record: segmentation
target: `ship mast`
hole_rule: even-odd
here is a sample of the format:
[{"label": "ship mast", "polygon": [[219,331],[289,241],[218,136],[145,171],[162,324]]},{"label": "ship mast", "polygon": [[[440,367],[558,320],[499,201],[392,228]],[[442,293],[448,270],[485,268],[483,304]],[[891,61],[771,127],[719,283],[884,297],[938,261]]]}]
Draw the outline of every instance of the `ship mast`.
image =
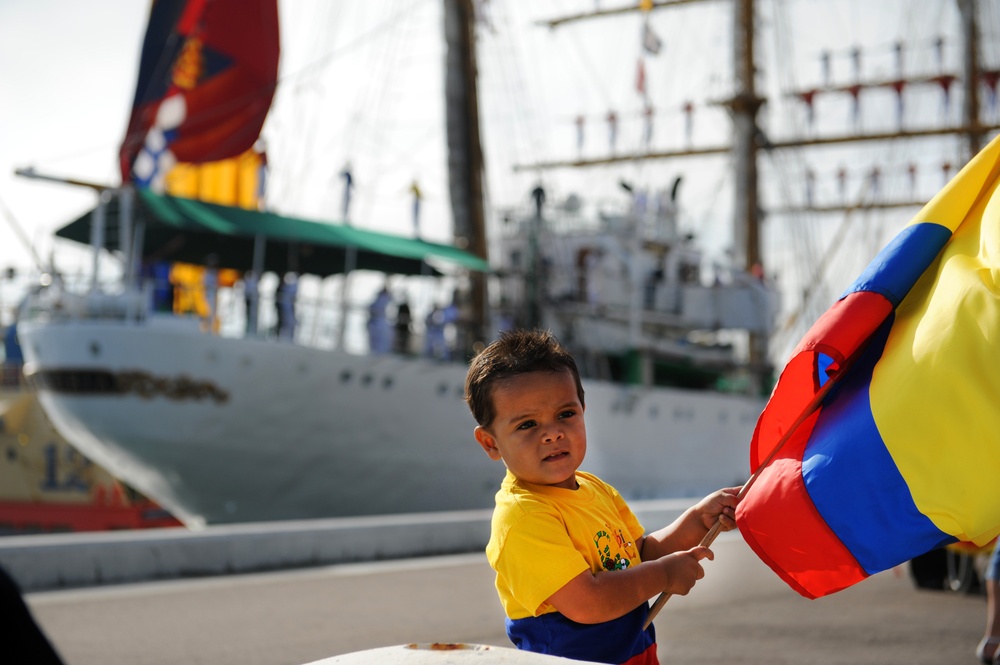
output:
[{"label": "ship mast", "polygon": [[[757,158],[757,138],[760,133],[757,123],[757,114],[763,101],[756,93],[754,45],[754,0],[736,0],[734,35],[734,49],[735,95],[727,102],[733,117],[733,144],[732,153],[736,169],[734,211],[733,244],[737,264],[749,273],[762,265],[760,250],[760,215]],[[766,382],[770,369],[767,362],[767,338],[761,333],[750,333],[748,342],[751,389],[755,393],[761,391]]]},{"label": "ship mast", "polygon": [[737,0],[734,31],[734,50],[735,94],[727,103],[732,113],[734,131],[732,151],[736,168],[735,185],[735,210],[733,236],[733,247],[738,263],[747,270],[760,261],[757,150],[757,114],[763,101],[756,93],[753,24],[754,0]]},{"label": "ship mast", "polygon": [[[477,86],[477,70],[475,44],[475,14],[473,0],[445,0],[445,34],[447,45],[445,86],[448,147],[449,184],[456,243],[482,259],[488,260],[484,209],[483,158],[480,134]],[[457,347],[467,353],[475,343],[486,339],[486,277],[482,272],[470,272],[470,289],[467,313],[467,325],[463,328],[468,338],[458,340]]]},{"label": "ship mast", "polygon": [[978,4],[976,0],[956,0],[960,14],[964,45],[963,56],[964,108],[968,156],[969,160],[980,151],[985,131],[980,119],[978,86],[980,78],[979,55],[979,40],[976,13]]}]

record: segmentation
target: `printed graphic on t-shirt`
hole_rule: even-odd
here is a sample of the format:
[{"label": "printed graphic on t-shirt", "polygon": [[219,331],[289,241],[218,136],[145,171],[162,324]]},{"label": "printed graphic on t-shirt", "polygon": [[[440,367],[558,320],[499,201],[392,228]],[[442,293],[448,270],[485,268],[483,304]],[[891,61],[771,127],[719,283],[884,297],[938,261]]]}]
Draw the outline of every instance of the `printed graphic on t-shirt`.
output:
[{"label": "printed graphic on t-shirt", "polygon": [[638,558],[638,554],[633,543],[624,536],[621,529],[617,530],[605,523],[605,530],[599,530],[594,537],[594,543],[600,556],[603,568],[608,571],[628,569],[632,562]]}]

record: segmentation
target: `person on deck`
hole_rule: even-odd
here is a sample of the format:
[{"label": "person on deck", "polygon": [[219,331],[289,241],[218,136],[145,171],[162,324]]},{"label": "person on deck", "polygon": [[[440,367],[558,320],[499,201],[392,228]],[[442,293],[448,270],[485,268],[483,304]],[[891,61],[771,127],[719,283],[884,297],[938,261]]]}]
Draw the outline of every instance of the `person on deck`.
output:
[{"label": "person on deck", "polygon": [[256,274],[253,270],[249,270],[244,273],[243,286],[245,306],[246,328],[246,334],[251,336],[256,334],[257,330],[257,318],[259,310],[259,284]]},{"label": "person on deck", "polygon": [[218,328],[217,323],[217,310],[218,300],[219,278],[218,255],[212,254],[206,257],[203,279],[203,284],[205,301],[207,305],[207,327],[210,332],[217,332]]},{"label": "person on deck", "polygon": [[279,338],[290,341],[294,340],[296,324],[295,302],[297,297],[297,275],[293,272],[286,272],[278,292],[279,326]]},{"label": "person on deck", "polygon": [[412,317],[410,308],[408,302],[403,298],[397,308],[395,323],[395,349],[397,353],[404,355],[409,354]]},{"label": "person on deck", "polygon": [[440,360],[446,359],[448,354],[447,351],[445,331],[444,312],[442,307],[435,305],[425,319],[425,333],[424,356],[430,358]]},{"label": "person on deck", "polygon": [[385,354],[390,352],[392,348],[392,328],[388,318],[388,308],[392,300],[387,288],[383,287],[369,306],[368,332],[369,336],[369,349],[372,354]]},{"label": "person on deck", "polygon": [[340,175],[344,182],[344,187],[342,201],[342,209],[343,221],[349,224],[350,220],[349,213],[352,193],[354,186],[354,181],[350,163],[346,163]]},{"label": "person on deck", "polygon": [[535,214],[538,219],[543,218],[543,208],[546,196],[545,191],[540,183],[532,190],[531,195],[535,205]]},{"label": "person on deck", "polygon": [[464,396],[477,423],[473,436],[490,458],[505,463],[506,475],[497,494],[486,558],[496,572],[496,585],[507,619],[507,635],[518,649],[593,662],[640,664],[658,664],[654,626],[643,627],[649,611],[648,599],[662,592],[685,595],[704,574],[700,560],[714,558],[711,550],[699,544],[716,522],[726,531],[734,529],[738,488],[723,488],[697,502],[669,526],[647,534],[617,490],[590,473],[579,471],[587,449],[584,392],[574,358],[546,331],[513,330],[505,333],[473,359],[467,374]]},{"label": "person on deck", "polygon": [[423,196],[422,192],[416,180],[411,183],[410,192],[413,196],[412,205],[412,220],[414,237],[419,239],[421,237],[420,224],[420,213]]}]

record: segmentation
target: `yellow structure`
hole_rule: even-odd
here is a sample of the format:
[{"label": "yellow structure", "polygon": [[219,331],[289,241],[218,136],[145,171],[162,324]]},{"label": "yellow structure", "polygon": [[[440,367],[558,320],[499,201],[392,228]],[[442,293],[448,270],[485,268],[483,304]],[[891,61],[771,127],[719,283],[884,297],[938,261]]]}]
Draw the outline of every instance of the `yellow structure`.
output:
[{"label": "yellow structure", "polygon": [[200,200],[206,202],[257,210],[261,203],[261,189],[262,173],[266,160],[264,154],[252,149],[239,156],[225,160],[200,164],[179,164],[166,175],[166,192],[170,195]]},{"label": "yellow structure", "polygon": [[[252,149],[236,157],[224,160],[199,164],[178,164],[166,175],[166,191],[169,195],[199,200],[205,202],[256,210],[262,206],[261,187],[266,159],[265,153]],[[174,297],[173,311],[177,314],[192,314],[207,320],[212,319],[212,328],[217,331],[219,322],[215,314],[217,310],[216,303],[209,300],[217,295],[208,293],[206,287],[206,267],[192,264],[174,263],[171,267],[169,280],[173,287]],[[231,288],[242,276],[235,270],[223,268],[218,270],[216,288]]]}]

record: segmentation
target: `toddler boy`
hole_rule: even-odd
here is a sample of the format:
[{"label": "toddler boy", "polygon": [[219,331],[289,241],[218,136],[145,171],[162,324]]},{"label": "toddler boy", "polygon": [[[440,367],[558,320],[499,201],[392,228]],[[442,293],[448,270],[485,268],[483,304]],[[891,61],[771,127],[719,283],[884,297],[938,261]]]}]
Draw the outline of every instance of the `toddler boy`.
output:
[{"label": "toddler boy", "polygon": [[643,629],[649,599],[662,591],[684,596],[704,573],[699,560],[714,557],[710,549],[697,545],[718,519],[726,531],[735,528],[734,514],[739,488],[721,489],[698,502],[670,525],[648,535],[617,491],[594,475],[579,470],[586,453],[584,392],[575,361],[549,332],[516,330],[503,333],[472,361],[466,380],[466,400],[478,424],[473,435],[491,459],[502,460],[508,470],[496,498],[487,557],[496,574],[496,586],[506,614],[507,634],[517,648],[569,658],[606,663],[657,664],[654,626]]}]

